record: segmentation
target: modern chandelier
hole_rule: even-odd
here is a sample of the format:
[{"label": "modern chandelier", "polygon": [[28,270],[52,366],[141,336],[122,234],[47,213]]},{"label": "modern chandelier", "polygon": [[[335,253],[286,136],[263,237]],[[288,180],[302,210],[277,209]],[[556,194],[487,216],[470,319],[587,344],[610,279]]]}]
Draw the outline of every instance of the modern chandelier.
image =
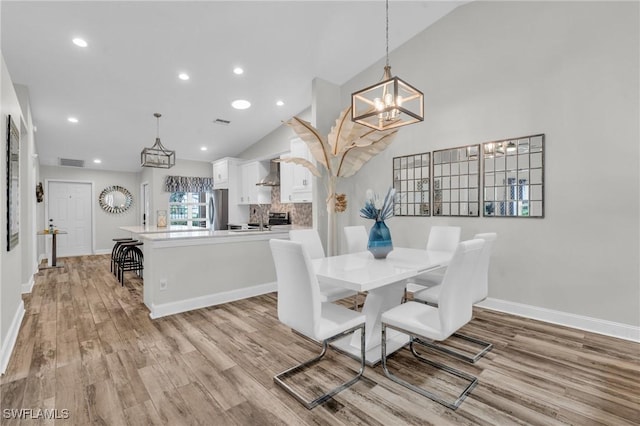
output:
[{"label": "modern chandelier", "polygon": [[141,153],[141,167],[168,168],[175,166],[175,151],[167,150],[161,143],[159,135],[159,120],[162,114],[158,113],[153,113],[157,120],[157,136],[154,145],[150,148],[144,148]]},{"label": "modern chandelier", "polygon": [[389,0],[386,0],[386,62],[381,82],[352,94],[352,121],[379,130],[386,130],[423,121],[424,115],[423,93],[399,78],[391,76],[391,68],[389,64]]}]

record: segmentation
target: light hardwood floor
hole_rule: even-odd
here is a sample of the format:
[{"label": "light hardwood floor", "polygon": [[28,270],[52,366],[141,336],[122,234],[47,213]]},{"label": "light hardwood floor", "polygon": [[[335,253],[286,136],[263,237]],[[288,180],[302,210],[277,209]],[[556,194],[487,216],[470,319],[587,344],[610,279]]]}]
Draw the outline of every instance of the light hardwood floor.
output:
[{"label": "light hardwood floor", "polygon": [[[492,425],[523,424],[628,425],[640,423],[640,344],[620,340],[477,308],[473,320],[462,331],[493,342],[495,349],[474,366],[424,350],[427,355],[478,376],[479,384],[456,412],[388,381],[379,366],[365,370],[365,378],[323,405],[308,411],[273,383],[273,375],[319,352],[317,345],[293,333],[277,321],[275,293],[151,321],[142,300],[142,282],[128,273],[125,287],[121,287],[109,271],[109,255],[67,258],[63,269],[40,271],[32,293],[25,297],[26,312],[10,364],[0,383],[0,424],[20,424],[19,420],[5,418],[5,409],[69,409],[69,418],[56,420],[57,424],[145,425],[158,424],[181,425],[222,425],[311,424],[324,425],[481,424]],[[390,362],[391,368],[446,393],[455,391],[459,385],[415,360],[403,349]],[[323,374],[300,375],[295,381],[312,389],[329,385],[352,373],[357,363],[343,356],[333,355],[317,367]],[[43,419],[29,420],[22,424],[52,423]]]}]

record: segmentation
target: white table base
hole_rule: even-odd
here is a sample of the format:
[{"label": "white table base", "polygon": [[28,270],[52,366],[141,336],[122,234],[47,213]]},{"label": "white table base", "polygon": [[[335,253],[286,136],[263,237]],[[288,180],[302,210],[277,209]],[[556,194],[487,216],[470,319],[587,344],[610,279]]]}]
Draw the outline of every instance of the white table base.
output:
[{"label": "white table base", "polygon": [[[366,363],[371,366],[376,365],[381,359],[381,317],[382,313],[400,304],[404,293],[405,283],[402,281],[374,289],[369,291],[363,307],[362,312],[366,317],[366,335],[365,339],[366,345]],[[353,334],[332,342],[331,345],[338,350],[354,357],[360,360],[360,330]],[[409,341],[408,335],[392,330],[388,330],[387,337],[387,354],[391,354],[406,345]]]}]

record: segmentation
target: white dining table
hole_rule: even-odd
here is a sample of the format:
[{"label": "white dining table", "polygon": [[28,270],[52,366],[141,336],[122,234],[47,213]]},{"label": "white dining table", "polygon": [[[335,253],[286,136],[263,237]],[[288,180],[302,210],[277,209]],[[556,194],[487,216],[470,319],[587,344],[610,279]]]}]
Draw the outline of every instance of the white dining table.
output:
[{"label": "white dining table", "polygon": [[[423,249],[396,248],[384,259],[376,259],[367,251],[323,258],[313,260],[314,269],[319,282],[361,292],[368,292],[361,312],[366,316],[365,338],[366,350],[366,364],[376,365],[381,359],[381,317],[382,313],[400,304],[404,293],[405,280],[427,271],[447,266],[452,256],[451,252],[427,251]],[[356,358],[360,359],[360,331],[331,343],[333,347]],[[408,336],[390,329],[387,338],[387,354],[393,353],[408,343]]]}]

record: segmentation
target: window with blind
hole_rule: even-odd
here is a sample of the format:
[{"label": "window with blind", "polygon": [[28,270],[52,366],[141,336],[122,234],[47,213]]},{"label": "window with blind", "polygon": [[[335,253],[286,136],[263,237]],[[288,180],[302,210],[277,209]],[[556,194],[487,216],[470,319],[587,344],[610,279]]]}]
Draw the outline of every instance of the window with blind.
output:
[{"label": "window with blind", "polygon": [[209,192],[172,192],[169,201],[169,220],[171,225],[185,225],[206,228],[208,218],[210,214],[208,208],[207,201],[209,196]]}]

